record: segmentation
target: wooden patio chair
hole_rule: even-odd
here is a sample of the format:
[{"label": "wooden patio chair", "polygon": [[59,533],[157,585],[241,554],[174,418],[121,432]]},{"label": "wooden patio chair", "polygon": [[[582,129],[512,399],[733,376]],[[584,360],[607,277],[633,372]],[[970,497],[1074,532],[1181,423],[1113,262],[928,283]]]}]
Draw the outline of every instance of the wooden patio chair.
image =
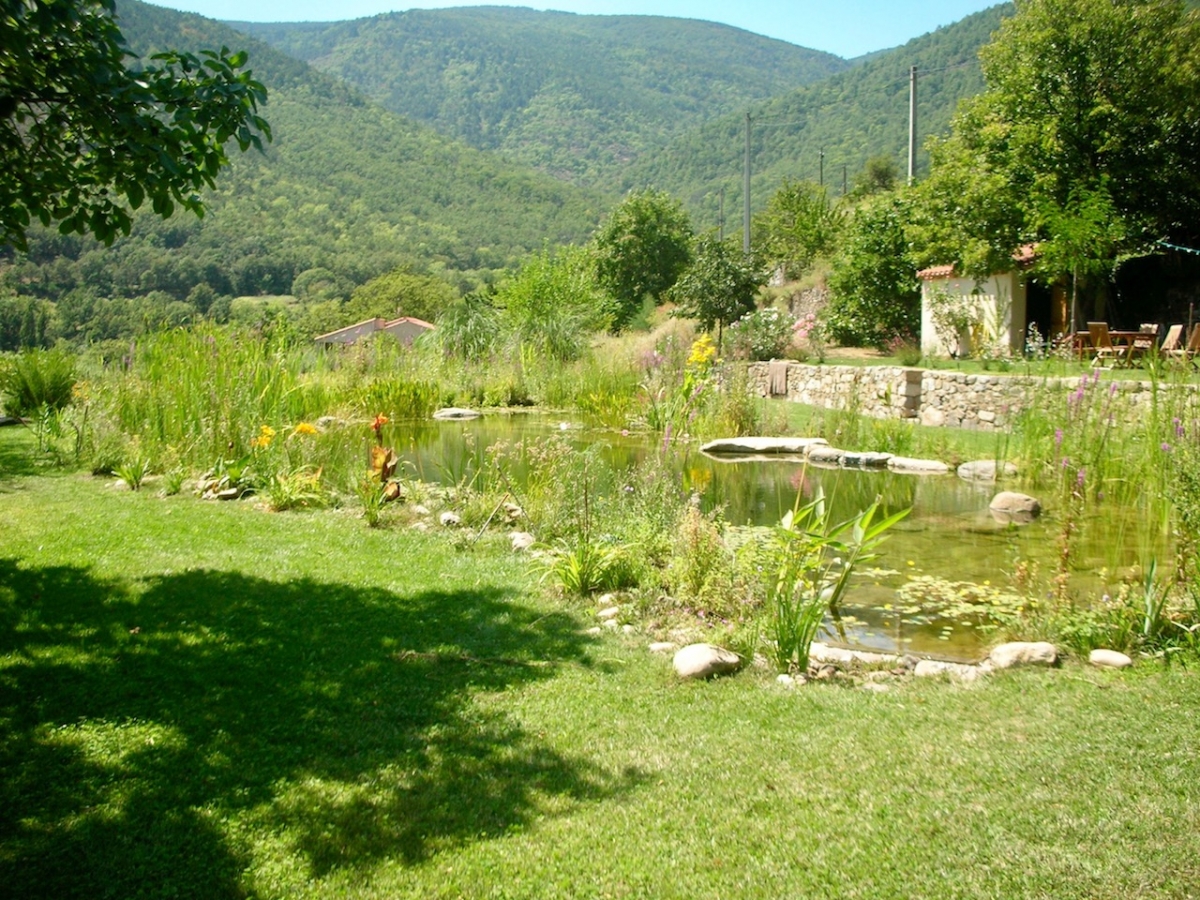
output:
[{"label": "wooden patio chair", "polygon": [[1171,355],[1180,349],[1180,343],[1184,326],[1180,324],[1176,324],[1169,327],[1163,342],[1159,350],[1160,354],[1165,355]]},{"label": "wooden patio chair", "polygon": [[1109,336],[1109,328],[1107,322],[1088,322],[1088,331],[1094,353],[1092,362],[1093,366],[1117,363],[1121,360],[1121,351],[1114,347]]},{"label": "wooden patio chair", "polygon": [[1157,323],[1142,323],[1139,329],[1139,336],[1130,344],[1124,360],[1131,365],[1148,354],[1152,354],[1158,351],[1157,336],[1159,327]]},{"label": "wooden patio chair", "polygon": [[1173,358],[1179,358],[1191,364],[1195,365],[1200,354],[1200,323],[1197,323],[1193,328],[1185,348],[1173,350],[1168,354]]}]

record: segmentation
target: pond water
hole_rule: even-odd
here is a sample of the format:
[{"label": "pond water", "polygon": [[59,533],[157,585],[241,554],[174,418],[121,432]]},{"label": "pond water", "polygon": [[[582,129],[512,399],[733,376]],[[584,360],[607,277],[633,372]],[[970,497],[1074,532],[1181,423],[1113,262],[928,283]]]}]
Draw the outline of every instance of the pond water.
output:
[{"label": "pond water", "polygon": [[[723,461],[700,453],[695,445],[672,445],[669,449],[682,489],[699,495],[705,511],[718,509],[730,525],[772,525],[793,507],[798,493],[810,499],[818,488],[825,494],[835,522],[850,518],[880,496],[884,514],[908,508],[912,510],[883,543],[877,559],[855,577],[838,622],[827,621],[824,639],[853,646],[890,651],[903,650],[944,659],[973,660],[982,656],[984,639],[975,627],[939,614],[935,604],[923,605],[902,598],[896,591],[923,578],[972,583],[981,591],[1011,591],[1017,567],[1038,569],[1044,582],[1056,571],[1062,522],[1051,505],[1035,522],[1019,525],[997,521],[987,509],[997,489],[994,485],[971,483],[954,476],[917,476],[878,471],[819,468],[792,460]],[[562,434],[578,446],[599,445],[615,467],[631,466],[661,450],[661,436],[586,429],[573,422],[538,414],[497,414],[466,421],[406,423],[388,426],[384,436],[424,479],[453,485],[485,464],[485,448],[497,442]],[[1168,536],[1138,520],[1136,512],[1113,509],[1082,524],[1072,555],[1071,589],[1083,600],[1098,599],[1120,575],[1155,553],[1164,560]]]}]

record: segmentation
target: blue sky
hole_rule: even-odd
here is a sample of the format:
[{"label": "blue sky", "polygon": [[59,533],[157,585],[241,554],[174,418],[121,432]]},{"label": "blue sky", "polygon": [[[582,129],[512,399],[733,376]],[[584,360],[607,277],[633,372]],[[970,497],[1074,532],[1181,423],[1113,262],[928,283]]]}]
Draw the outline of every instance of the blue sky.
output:
[{"label": "blue sky", "polygon": [[488,0],[477,4],[447,0],[420,0],[414,3],[392,0],[265,0],[156,0],[156,5],[198,13],[215,19],[249,21],[326,21],[352,19],[394,10],[482,5],[510,5],[591,14],[642,14],[695,18],[720,22],[803,46],[847,57],[896,46],[993,4],[987,0],[740,0],[563,0],[507,3]]}]

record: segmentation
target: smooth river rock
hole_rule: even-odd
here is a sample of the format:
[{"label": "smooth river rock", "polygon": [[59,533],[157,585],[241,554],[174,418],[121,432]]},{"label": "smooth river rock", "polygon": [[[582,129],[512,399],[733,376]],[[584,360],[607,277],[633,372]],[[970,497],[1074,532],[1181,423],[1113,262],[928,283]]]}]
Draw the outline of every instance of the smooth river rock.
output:
[{"label": "smooth river rock", "polygon": [[1003,491],[995,495],[989,505],[989,509],[995,516],[1003,521],[1023,522],[1029,522],[1039,516],[1042,510],[1040,502],[1032,496],[1022,493],[1010,491]]},{"label": "smooth river rock", "polygon": [[1053,666],[1057,661],[1057,651],[1053,644],[1046,642],[1009,642],[993,648],[988,659],[993,668],[1004,669],[1020,665],[1030,665]]},{"label": "smooth river rock", "polygon": [[964,463],[957,468],[957,475],[965,480],[983,482],[994,482],[1001,478],[1015,477],[1018,473],[1016,466],[1011,463],[1005,462],[998,466],[995,460],[980,460]]},{"label": "smooth river rock", "polygon": [[1094,649],[1089,656],[1089,662],[1094,666],[1105,668],[1125,668],[1133,665],[1133,660],[1127,655],[1121,652],[1109,649]]},{"label": "smooth river rock", "polygon": [[740,655],[708,643],[699,643],[685,646],[674,655],[673,664],[676,672],[681,678],[700,679],[733,672],[740,668],[742,661]]}]

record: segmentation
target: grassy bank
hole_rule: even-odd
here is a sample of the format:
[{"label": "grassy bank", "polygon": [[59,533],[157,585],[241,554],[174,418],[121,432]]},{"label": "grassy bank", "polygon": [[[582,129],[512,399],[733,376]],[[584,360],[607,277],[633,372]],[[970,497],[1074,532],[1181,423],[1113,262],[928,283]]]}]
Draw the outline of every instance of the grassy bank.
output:
[{"label": "grassy bank", "polygon": [[879,694],[834,681],[785,692],[764,669],[709,684],[678,683],[641,634],[593,636],[588,608],[548,597],[518,558],[487,538],[468,552],[437,534],[368,529],[344,511],[273,515],[251,506],[112,490],[108,479],[34,474],[10,436],[0,435],[0,893],[17,897],[937,897],[1187,897],[1200,881],[1199,691],[1194,670],[1145,663],[1121,675],[1087,669],[1001,673],[970,689],[937,682],[898,681]]}]

